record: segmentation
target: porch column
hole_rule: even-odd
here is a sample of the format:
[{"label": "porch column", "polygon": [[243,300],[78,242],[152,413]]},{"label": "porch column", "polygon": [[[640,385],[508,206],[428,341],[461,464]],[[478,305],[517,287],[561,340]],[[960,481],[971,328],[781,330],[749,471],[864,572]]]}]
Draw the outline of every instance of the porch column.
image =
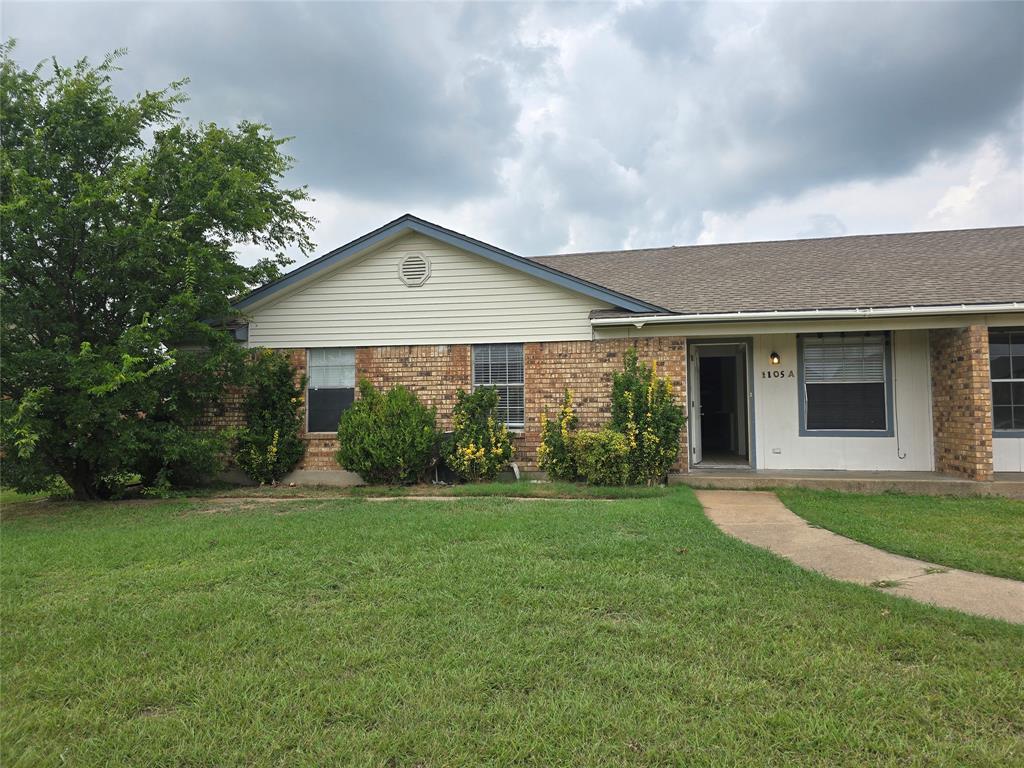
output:
[{"label": "porch column", "polygon": [[988,335],[987,326],[972,325],[964,328],[932,329],[929,333],[932,388],[932,412],[936,471],[980,481],[991,480],[993,471],[992,408]]}]

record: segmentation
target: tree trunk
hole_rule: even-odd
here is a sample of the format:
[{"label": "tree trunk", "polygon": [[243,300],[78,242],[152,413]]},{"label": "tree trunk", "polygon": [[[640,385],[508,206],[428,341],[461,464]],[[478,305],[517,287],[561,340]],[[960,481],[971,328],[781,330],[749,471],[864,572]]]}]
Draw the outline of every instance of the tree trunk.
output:
[{"label": "tree trunk", "polygon": [[87,465],[76,463],[70,472],[61,473],[64,479],[72,490],[75,500],[84,501],[93,501],[101,499],[96,480],[91,470]]}]

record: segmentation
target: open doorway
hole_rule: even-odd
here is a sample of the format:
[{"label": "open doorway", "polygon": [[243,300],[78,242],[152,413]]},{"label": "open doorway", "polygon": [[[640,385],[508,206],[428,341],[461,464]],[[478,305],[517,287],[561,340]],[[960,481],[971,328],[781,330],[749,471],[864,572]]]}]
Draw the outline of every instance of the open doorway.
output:
[{"label": "open doorway", "polygon": [[691,464],[695,467],[750,467],[750,388],[748,355],[749,345],[745,342],[707,342],[692,342],[690,349],[690,426]]}]

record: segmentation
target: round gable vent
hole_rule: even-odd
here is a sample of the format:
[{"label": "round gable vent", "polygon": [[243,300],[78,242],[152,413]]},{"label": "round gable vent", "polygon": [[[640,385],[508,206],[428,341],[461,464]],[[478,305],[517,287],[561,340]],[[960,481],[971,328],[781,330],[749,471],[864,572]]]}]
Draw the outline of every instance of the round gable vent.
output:
[{"label": "round gable vent", "polygon": [[407,286],[414,287],[420,286],[424,284],[430,276],[431,269],[429,260],[421,253],[410,253],[403,258],[399,266],[399,274],[400,278]]}]

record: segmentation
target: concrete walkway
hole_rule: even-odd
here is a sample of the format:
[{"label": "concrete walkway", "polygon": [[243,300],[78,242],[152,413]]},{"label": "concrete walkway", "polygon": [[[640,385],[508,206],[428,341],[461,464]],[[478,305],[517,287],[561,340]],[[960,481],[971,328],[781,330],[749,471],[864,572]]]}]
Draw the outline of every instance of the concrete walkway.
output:
[{"label": "concrete walkway", "polygon": [[696,494],[709,518],[724,532],[753,545],[767,549],[805,568],[817,571],[835,579],[877,587],[889,593],[977,615],[996,618],[1015,623],[1024,623],[1024,582],[949,568],[889,553],[811,525],[785,507],[773,493],[717,490],[697,490]]}]

